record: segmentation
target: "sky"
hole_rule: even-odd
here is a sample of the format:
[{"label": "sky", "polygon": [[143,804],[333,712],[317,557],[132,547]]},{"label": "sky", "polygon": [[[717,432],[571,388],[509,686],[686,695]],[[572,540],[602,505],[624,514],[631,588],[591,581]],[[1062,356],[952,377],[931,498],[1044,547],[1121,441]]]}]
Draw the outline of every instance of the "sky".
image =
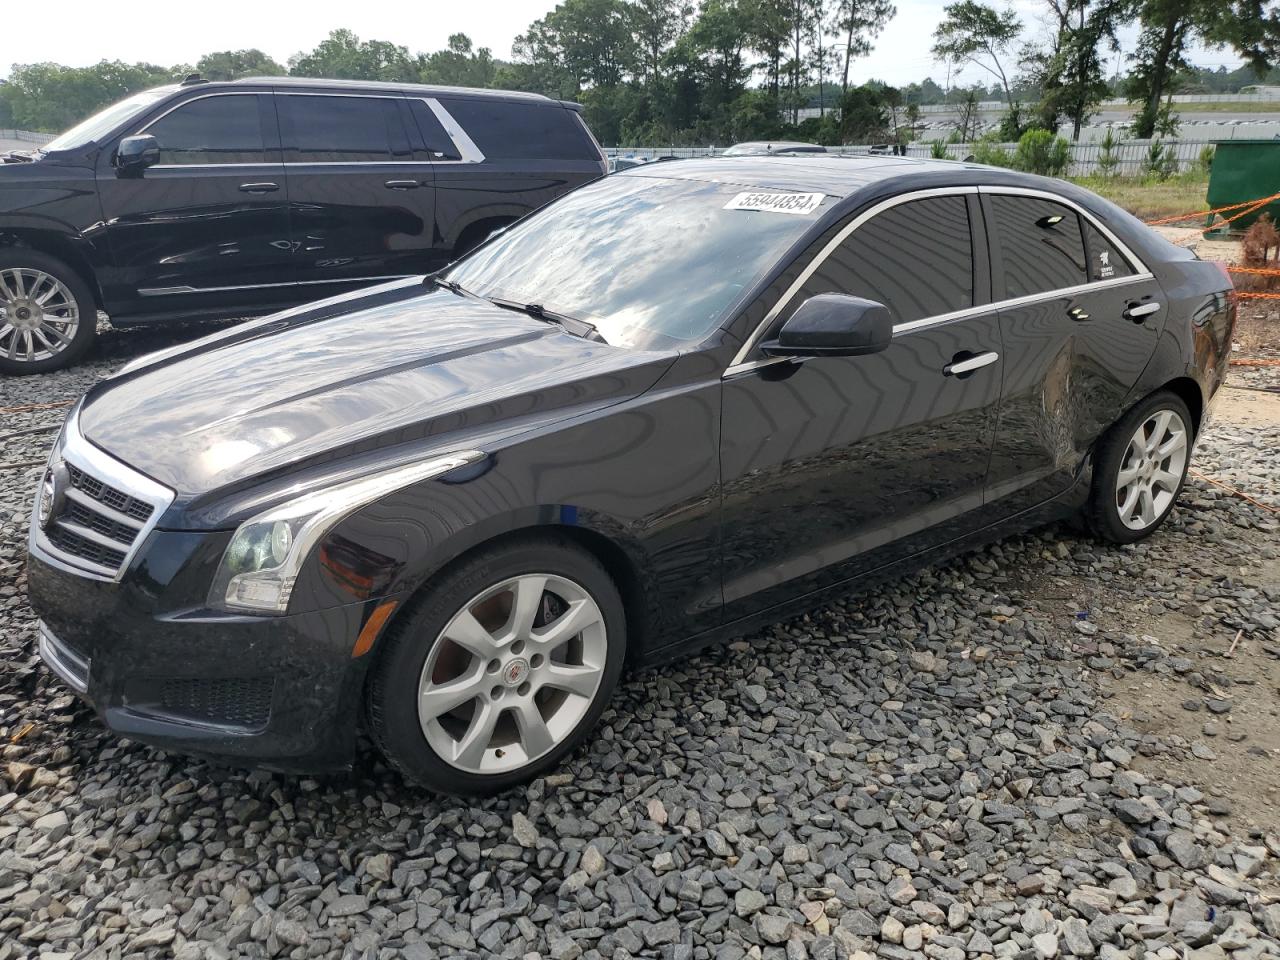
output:
[{"label": "sky", "polygon": [[[226,0],[213,4],[121,5],[92,0],[57,0],[57,18],[62,28],[23,30],[20,44],[0,44],[0,76],[7,76],[15,62],[52,61],[79,67],[105,59],[171,64],[196,62],[207,51],[258,47],[283,64],[295,53],[313,48],[334,29],[346,26],[363,39],[381,39],[407,46],[411,52],[428,52],[445,47],[448,36],[459,31],[469,35],[477,47],[489,46],[497,58],[509,59],[512,39],[555,6],[556,0],[469,0],[465,2],[406,3],[402,0],[318,0],[274,2]],[[897,0],[898,14],[877,40],[874,52],[851,66],[851,81],[877,79],[899,86],[931,76],[943,85],[946,71],[929,56],[930,39],[946,0]],[[1035,0],[1012,0],[1031,32],[1041,28],[1043,4]],[[1227,52],[1211,51],[1192,56],[1201,65],[1238,64]],[[972,66],[960,77],[966,83],[989,78]],[[1131,29],[1122,39],[1126,50],[1132,50],[1136,36]]]}]

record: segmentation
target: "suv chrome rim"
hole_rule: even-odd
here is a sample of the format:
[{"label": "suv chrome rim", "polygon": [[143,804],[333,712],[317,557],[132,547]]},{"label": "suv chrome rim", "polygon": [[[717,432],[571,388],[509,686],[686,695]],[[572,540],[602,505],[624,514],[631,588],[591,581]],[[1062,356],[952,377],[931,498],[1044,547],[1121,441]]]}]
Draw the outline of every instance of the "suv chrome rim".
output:
[{"label": "suv chrome rim", "polygon": [[1117,476],[1116,491],[1116,506],[1122,522],[1130,529],[1141,530],[1151,526],[1170,506],[1177,492],[1187,461],[1187,430],[1180,416],[1169,410],[1158,410],[1150,415],[1137,429],[1130,440]]},{"label": "suv chrome rim", "polygon": [[59,279],[38,269],[17,267],[0,269],[0,354],[11,361],[34,362],[51,358],[71,345],[79,323],[78,307],[70,289]]},{"label": "suv chrome rim", "polygon": [[428,657],[419,682],[418,715],[423,734],[437,755],[452,766],[472,774],[494,774],[518,769],[544,756],[569,736],[588,711],[601,685],[607,656],[607,634],[603,616],[595,600],[580,585],[557,575],[538,573],[513,577],[481,592],[464,605],[440,633]]}]

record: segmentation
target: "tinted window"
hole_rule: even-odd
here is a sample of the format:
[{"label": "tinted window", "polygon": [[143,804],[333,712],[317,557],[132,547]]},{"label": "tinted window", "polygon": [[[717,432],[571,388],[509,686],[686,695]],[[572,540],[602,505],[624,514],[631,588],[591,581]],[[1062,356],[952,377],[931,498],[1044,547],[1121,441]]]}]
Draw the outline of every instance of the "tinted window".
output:
[{"label": "tinted window", "polygon": [[974,305],[973,258],[967,203],[962,195],[916,200],[890,208],[856,229],[809,278],[795,304],[812,295],[828,292],[845,293],[881,302],[888,307],[896,324],[968,308]]},{"label": "tinted window", "polygon": [[1005,298],[1010,299],[1080,285],[1088,281],[1084,246],[1079,219],[1076,213],[1066,206],[1038,198],[995,195],[990,200],[994,216],[993,234],[1001,259]]},{"label": "tinted window", "polygon": [[598,153],[575,114],[553,103],[507,101],[491,98],[446,99],[442,97],[440,101],[463,128],[487,159],[599,159]]},{"label": "tinted window", "polygon": [[156,138],[161,150],[160,164],[203,164],[264,162],[266,158],[258,95],[224,95],[197,99],[180,106],[148,126],[145,131]]},{"label": "tinted window", "polygon": [[413,98],[408,101],[415,121],[425,142],[432,159],[459,159],[460,155],[458,149],[446,132],[438,119],[424,100]]},{"label": "tinted window", "polygon": [[810,229],[829,200],[806,215],[727,208],[743,190],[740,185],[663,178],[647,174],[625,173],[598,180],[529,215],[453,267],[447,276],[475,294],[543,305],[546,309],[592,322],[611,345],[667,346],[674,341],[697,340],[711,332],[740,297]]},{"label": "tinted window", "polygon": [[403,130],[392,98],[334,96],[276,95],[286,162],[385,162],[395,159],[393,145],[403,142]]},{"label": "tinted window", "polygon": [[1085,234],[1088,258],[1089,280],[1094,281],[1133,276],[1136,271],[1130,263],[1106,237],[1092,225],[1085,223]]}]

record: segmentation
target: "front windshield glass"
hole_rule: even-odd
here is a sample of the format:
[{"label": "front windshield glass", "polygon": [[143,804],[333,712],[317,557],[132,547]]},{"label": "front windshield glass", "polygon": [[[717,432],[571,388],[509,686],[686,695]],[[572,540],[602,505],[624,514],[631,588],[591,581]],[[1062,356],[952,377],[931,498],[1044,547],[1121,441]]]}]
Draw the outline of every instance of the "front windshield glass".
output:
[{"label": "front windshield glass", "polygon": [[[742,185],[616,174],[574,192],[511,228],[450,270],[446,278],[478,296],[541,305],[544,309],[593,323],[609,344],[655,348],[702,338],[714,330],[740,295],[812,225],[829,200],[820,194],[797,194],[786,190],[748,189]],[[785,213],[759,209],[771,205],[793,210]]]},{"label": "front windshield glass", "polygon": [[117,126],[135,116],[171,92],[173,87],[154,89],[140,93],[107,107],[68,130],[42,147],[45,152],[72,149],[86,145],[109,133]]}]

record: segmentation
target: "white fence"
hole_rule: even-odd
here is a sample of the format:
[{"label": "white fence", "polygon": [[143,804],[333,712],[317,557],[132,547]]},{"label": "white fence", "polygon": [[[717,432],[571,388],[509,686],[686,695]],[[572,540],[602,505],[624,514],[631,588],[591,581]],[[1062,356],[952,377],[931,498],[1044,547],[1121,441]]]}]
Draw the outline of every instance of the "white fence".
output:
[{"label": "white fence", "polygon": [[27,142],[39,145],[52,141],[57,135],[20,130],[0,128],[0,140],[9,140]]},{"label": "white fence", "polygon": [[[636,158],[650,160],[660,157],[690,158],[716,156],[724,152],[724,147],[635,146],[606,148],[605,153],[610,157]],[[1146,172],[1152,140],[1127,140],[1114,145],[1112,152],[1117,161],[1111,172],[1118,175],[1139,175]],[[1176,171],[1186,171],[1199,166],[1205,149],[1213,146],[1212,142],[1197,140],[1161,140],[1162,149],[1172,158],[1171,167]],[[1098,142],[1069,143],[1071,158],[1067,174],[1073,176],[1085,176],[1102,172],[1100,158],[1103,151]],[[828,147],[828,153],[853,156],[892,152],[890,147],[871,145]],[[975,144],[945,144],[948,159],[964,160],[974,156]],[[912,143],[905,148],[908,157],[927,158],[933,154],[929,143]],[[1011,159],[1017,147],[1016,142],[999,145]]]}]

